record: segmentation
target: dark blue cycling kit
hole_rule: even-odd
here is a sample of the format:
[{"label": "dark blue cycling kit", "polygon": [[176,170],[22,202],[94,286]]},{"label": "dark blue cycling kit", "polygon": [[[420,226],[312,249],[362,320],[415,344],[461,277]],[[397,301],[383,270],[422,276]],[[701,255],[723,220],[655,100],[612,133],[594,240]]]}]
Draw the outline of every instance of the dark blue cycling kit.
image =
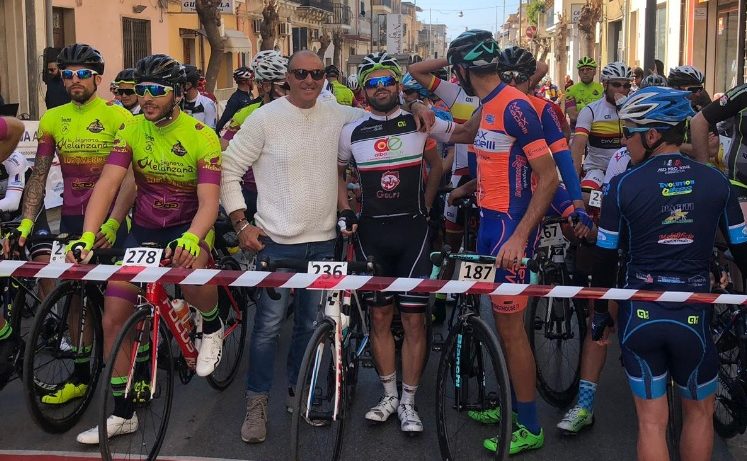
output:
[{"label": "dark blue cycling kit", "polygon": [[[710,276],[709,269],[715,236],[719,225],[732,246],[747,243],[747,231],[737,199],[731,192],[729,182],[721,172],[676,153],[655,155],[644,163],[617,176],[605,188],[597,244],[602,249],[617,250],[621,232],[626,236],[628,251],[625,288],[652,290],[710,292]],[[667,373],[671,373],[683,396],[690,399],[703,399],[715,392],[718,360],[708,327],[710,305],[629,301],[620,303],[618,319],[623,362],[634,394],[643,399],[659,398],[665,394]]]}]

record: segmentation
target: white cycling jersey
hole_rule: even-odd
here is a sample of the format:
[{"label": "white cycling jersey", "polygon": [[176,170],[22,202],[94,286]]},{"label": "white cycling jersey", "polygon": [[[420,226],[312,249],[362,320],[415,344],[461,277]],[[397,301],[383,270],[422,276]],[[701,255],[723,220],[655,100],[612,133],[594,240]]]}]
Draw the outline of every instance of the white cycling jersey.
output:
[{"label": "white cycling jersey", "polygon": [[0,211],[4,211],[13,212],[18,210],[25,185],[26,175],[29,165],[24,155],[18,152],[13,152],[6,160],[2,162],[2,168],[0,168],[0,195],[4,197],[0,201]]}]

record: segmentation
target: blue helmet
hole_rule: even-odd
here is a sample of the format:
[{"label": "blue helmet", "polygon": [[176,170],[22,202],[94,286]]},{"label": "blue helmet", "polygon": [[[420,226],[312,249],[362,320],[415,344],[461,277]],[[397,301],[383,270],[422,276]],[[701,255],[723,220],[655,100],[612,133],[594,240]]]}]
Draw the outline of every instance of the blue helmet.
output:
[{"label": "blue helmet", "polygon": [[421,98],[430,98],[430,92],[424,87],[414,78],[412,77],[410,73],[406,73],[402,79],[402,84],[403,90],[416,90]]},{"label": "blue helmet", "polygon": [[643,125],[674,126],[696,115],[689,99],[691,92],[656,86],[650,86],[639,90],[621,102],[618,111],[620,120],[632,122],[636,124]]}]

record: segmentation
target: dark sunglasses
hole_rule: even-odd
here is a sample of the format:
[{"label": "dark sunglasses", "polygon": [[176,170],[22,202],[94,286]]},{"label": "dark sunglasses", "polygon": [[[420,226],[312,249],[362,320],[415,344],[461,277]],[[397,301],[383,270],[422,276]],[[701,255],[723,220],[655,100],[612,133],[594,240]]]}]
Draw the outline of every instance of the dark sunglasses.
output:
[{"label": "dark sunglasses", "polygon": [[323,69],[305,70],[307,69],[294,69],[289,71],[297,80],[302,81],[306,79],[310,74],[314,81],[319,81],[325,78],[325,74]]},{"label": "dark sunglasses", "polygon": [[136,93],[135,89],[117,89],[116,92],[117,95],[124,96],[131,96],[136,94]]},{"label": "dark sunglasses", "polygon": [[608,84],[614,88],[618,88],[623,87],[626,89],[630,89],[633,85],[629,82],[624,82],[626,83],[620,82],[612,81]]},{"label": "dark sunglasses", "polygon": [[703,87],[699,86],[694,86],[690,87],[687,87],[686,90],[692,93],[697,93],[703,90]]},{"label": "dark sunglasses", "polygon": [[383,76],[379,77],[373,77],[366,80],[363,85],[365,89],[376,89],[380,87],[384,87],[393,86],[398,83],[397,79],[392,76]]},{"label": "dark sunglasses", "polygon": [[75,74],[79,80],[85,80],[91,78],[96,75],[98,75],[98,72],[88,69],[80,69],[75,71],[66,69],[61,71],[61,77],[66,80],[71,80]]},{"label": "dark sunglasses", "polygon": [[404,89],[403,92],[408,95],[412,95],[418,93],[418,90],[412,89]]},{"label": "dark sunglasses", "polygon": [[524,73],[516,71],[505,71],[500,73],[500,77],[503,82],[507,84],[511,83],[514,80],[516,84],[520,84],[529,80],[529,76]]},{"label": "dark sunglasses", "polygon": [[135,85],[135,93],[140,97],[144,97],[147,93],[154,97],[162,97],[173,91],[173,87],[152,83],[150,84],[139,84]]}]

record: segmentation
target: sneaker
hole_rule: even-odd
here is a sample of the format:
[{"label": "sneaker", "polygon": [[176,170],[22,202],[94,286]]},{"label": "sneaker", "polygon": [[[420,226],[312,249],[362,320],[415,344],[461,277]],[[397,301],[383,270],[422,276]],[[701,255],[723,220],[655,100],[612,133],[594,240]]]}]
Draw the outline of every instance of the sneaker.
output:
[{"label": "sneaker", "polygon": [[[122,418],[114,415],[109,416],[106,421],[107,427],[107,434],[108,438],[132,433],[138,430],[138,423],[137,414],[133,412],[133,416],[129,419]],[[77,437],[77,441],[82,444],[87,444],[94,445],[99,444],[99,428],[97,426],[93,428],[81,433]]]},{"label": "sneaker", "polygon": [[385,394],[380,400],[378,404],[370,409],[365,415],[365,419],[374,422],[385,422],[391,415],[397,411],[399,404],[399,399],[397,396]]},{"label": "sneaker", "polygon": [[401,430],[408,433],[415,432],[423,432],[423,425],[415,407],[413,404],[400,404],[397,409],[398,417],[401,423]]},{"label": "sneaker", "polygon": [[221,328],[213,333],[207,334],[203,334],[196,365],[196,374],[202,377],[209,376],[216,369],[220,362],[222,354],[224,327],[221,319]]},{"label": "sneaker", "polygon": [[[516,423],[513,427],[514,431],[513,432],[509,450],[509,454],[512,455],[520,453],[524,451],[541,448],[544,443],[544,433],[542,429],[538,435],[532,433],[523,425]],[[498,443],[496,437],[494,437],[483,440],[483,447],[492,452],[496,452]]]},{"label": "sneaker", "polygon": [[594,421],[593,413],[578,405],[576,405],[568,411],[561,421],[555,426],[567,435],[576,435],[585,427],[593,425]]},{"label": "sneaker", "polygon": [[268,395],[259,395],[247,398],[247,406],[245,418],[241,428],[241,436],[243,442],[250,443],[260,443],[265,441],[267,432],[266,427],[268,418],[267,414],[268,400]]},{"label": "sneaker", "polygon": [[467,412],[468,417],[473,420],[482,424],[486,424],[486,425],[499,423],[501,420],[501,411],[499,406],[493,408],[489,408],[485,410],[471,410]]},{"label": "sneaker", "polygon": [[63,385],[63,387],[48,395],[42,396],[41,402],[45,404],[56,405],[62,405],[72,400],[84,397],[88,388],[88,384],[77,384],[68,382]]}]

